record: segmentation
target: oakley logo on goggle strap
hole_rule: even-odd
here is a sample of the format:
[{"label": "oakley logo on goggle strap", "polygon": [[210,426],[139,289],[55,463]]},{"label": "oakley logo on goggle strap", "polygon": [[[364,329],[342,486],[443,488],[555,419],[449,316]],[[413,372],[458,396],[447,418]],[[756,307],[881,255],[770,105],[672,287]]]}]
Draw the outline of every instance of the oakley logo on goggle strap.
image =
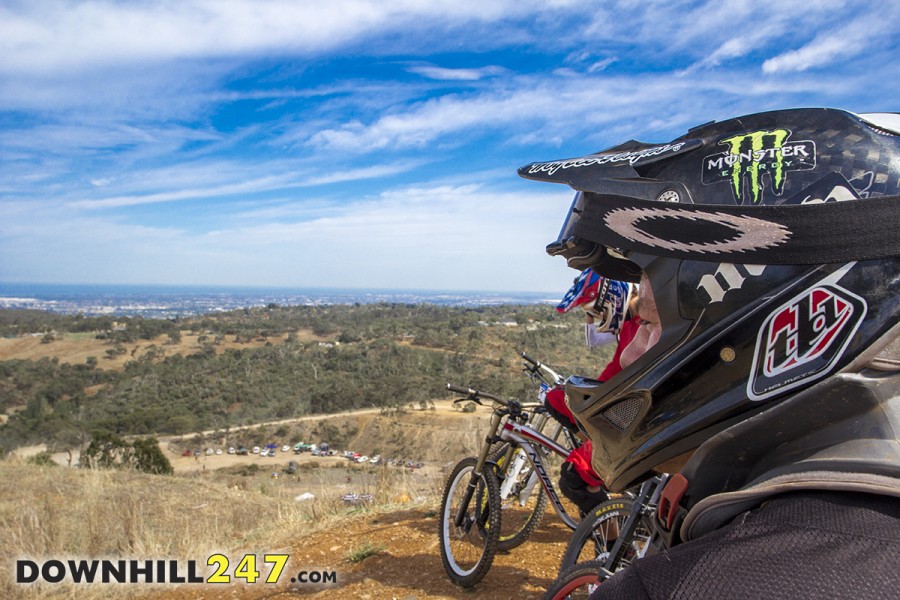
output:
[{"label": "oakley logo on goggle strap", "polygon": [[779,246],[792,236],[790,231],[782,224],[753,217],[723,213],[683,212],[677,209],[659,208],[635,208],[616,208],[606,215],[605,224],[611,230],[626,239],[653,247],[675,251],[689,251],[709,254],[748,251]]}]

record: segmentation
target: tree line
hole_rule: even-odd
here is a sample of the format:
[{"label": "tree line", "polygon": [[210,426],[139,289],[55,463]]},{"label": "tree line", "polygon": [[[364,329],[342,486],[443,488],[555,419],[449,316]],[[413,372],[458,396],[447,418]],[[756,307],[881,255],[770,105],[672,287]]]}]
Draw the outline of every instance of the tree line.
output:
[{"label": "tree line", "polygon": [[[115,332],[110,321],[29,311],[0,311],[0,323],[22,331],[95,332],[113,348],[129,339],[152,339],[188,332],[198,336],[198,347],[188,354],[146,353],[127,362],[123,371],[105,370],[101,360],[73,366],[54,359],[0,361],[0,411],[11,416],[0,429],[0,449],[7,450],[26,444],[45,443],[59,449],[82,447],[101,434],[117,436],[183,434],[299,416],[373,407],[396,408],[441,397],[446,381],[468,385],[510,397],[533,398],[537,387],[522,374],[519,352],[525,351],[567,374],[595,375],[609,358],[610,350],[590,351],[585,347],[578,315],[557,315],[552,307],[539,305],[468,307],[386,303],[382,304],[280,307],[273,305],[173,321],[135,318],[118,318]],[[239,341],[265,340],[265,344],[216,351],[216,344],[227,335]],[[297,334],[303,330],[319,337],[313,342]]]}]

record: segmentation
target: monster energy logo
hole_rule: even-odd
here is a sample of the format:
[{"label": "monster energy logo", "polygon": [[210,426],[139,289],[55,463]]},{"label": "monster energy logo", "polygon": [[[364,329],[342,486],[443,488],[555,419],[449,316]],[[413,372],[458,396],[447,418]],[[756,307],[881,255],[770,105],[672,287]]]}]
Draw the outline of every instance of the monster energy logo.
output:
[{"label": "monster energy logo", "polygon": [[759,131],[723,139],[718,143],[727,147],[728,151],[704,157],[702,183],[707,184],[729,181],[737,203],[742,206],[749,198],[749,204],[760,205],[767,178],[775,195],[783,194],[788,171],[815,169],[816,161],[815,142],[809,141],[786,142],[791,132],[783,128],[769,131]]}]

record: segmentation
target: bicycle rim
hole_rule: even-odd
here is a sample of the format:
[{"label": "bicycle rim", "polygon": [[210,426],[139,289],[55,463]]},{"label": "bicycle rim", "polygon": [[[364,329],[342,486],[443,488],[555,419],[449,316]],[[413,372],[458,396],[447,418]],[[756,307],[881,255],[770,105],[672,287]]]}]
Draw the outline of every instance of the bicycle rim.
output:
[{"label": "bicycle rim", "polygon": [[443,495],[439,523],[439,532],[442,560],[445,570],[452,581],[463,587],[472,587],[486,575],[496,553],[500,527],[500,509],[499,490],[496,478],[490,469],[485,469],[478,482],[478,492],[471,498],[465,511],[463,523],[458,527],[454,521],[464,500],[477,460],[473,458],[466,458],[456,465],[448,478]]},{"label": "bicycle rim", "polygon": [[562,572],[548,589],[544,596],[544,600],[569,600],[588,599],[593,592],[601,583],[599,573],[602,566],[602,561],[589,561],[583,563],[579,563]]},{"label": "bicycle rim", "polygon": [[[576,564],[594,560],[605,561],[625,523],[632,511],[632,502],[627,499],[622,500],[609,500],[598,505],[582,520],[570,539],[563,557],[560,571],[563,572]],[[628,566],[645,552],[651,533],[643,518],[638,521],[635,531],[618,560],[610,571],[614,572]]]}]

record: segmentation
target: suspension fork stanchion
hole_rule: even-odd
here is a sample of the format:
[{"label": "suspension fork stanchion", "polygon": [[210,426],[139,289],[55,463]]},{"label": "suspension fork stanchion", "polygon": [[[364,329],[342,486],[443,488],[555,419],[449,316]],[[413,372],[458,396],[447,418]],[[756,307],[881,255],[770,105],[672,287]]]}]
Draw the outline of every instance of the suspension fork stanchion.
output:
[{"label": "suspension fork stanchion", "polygon": [[457,513],[454,519],[454,524],[458,527],[463,526],[468,508],[480,479],[493,441],[499,428],[503,416],[496,410],[492,413],[490,430],[485,439],[481,452],[478,458]]}]

